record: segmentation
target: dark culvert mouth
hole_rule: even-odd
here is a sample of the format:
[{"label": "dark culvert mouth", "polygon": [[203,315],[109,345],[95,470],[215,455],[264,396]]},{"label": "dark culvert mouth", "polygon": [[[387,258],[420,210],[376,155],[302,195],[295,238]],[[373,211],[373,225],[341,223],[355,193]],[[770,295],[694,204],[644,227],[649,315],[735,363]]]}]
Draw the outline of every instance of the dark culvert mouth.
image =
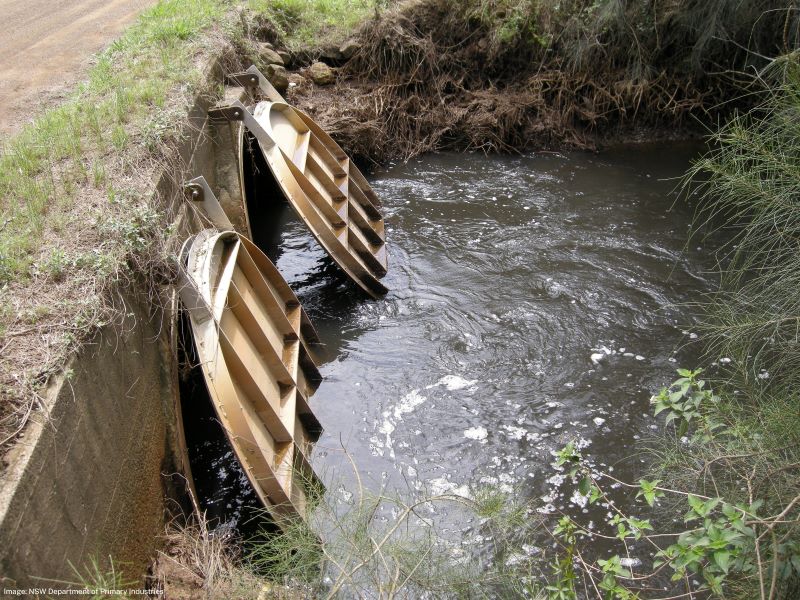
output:
[{"label": "dark culvert mouth", "polygon": [[253,135],[245,131],[241,138],[240,171],[244,207],[253,243],[271,259],[276,264],[281,254],[281,237],[284,229],[283,222],[288,211],[288,204],[278,183],[275,179]]}]

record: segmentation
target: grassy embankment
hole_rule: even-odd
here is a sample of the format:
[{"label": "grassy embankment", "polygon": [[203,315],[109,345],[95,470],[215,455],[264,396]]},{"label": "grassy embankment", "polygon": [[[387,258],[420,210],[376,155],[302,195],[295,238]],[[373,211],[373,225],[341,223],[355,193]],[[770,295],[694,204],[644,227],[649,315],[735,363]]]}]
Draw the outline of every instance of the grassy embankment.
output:
[{"label": "grassy embankment", "polygon": [[399,4],[365,27],[361,33],[362,50],[344,68],[352,78],[336,96],[310,100],[317,117],[351,153],[375,160],[439,149],[505,151],[569,146],[588,149],[609,140],[639,135],[646,127],[647,137],[681,135],[697,127],[696,119],[709,124],[732,109],[731,101],[740,97],[750,80],[737,74],[797,46],[797,13],[785,9],[793,3],[784,0],[632,2],[609,0],[565,0],[557,3],[532,0],[429,0]]},{"label": "grassy embankment", "polygon": [[694,164],[685,185],[703,198],[699,216],[707,229],[726,229],[732,240],[720,250],[722,283],[718,294],[700,303],[706,312],[703,341],[709,360],[725,359],[721,375],[714,382],[720,397],[718,402],[702,407],[703,418],[719,424],[712,434],[688,444],[675,442],[663,454],[664,474],[684,490],[724,499],[728,502],[757,507],[751,520],[754,538],[742,551],[745,567],[727,590],[731,597],[791,598],[800,592],[800,396],[800,206],[800,51],[777,59],[760,74],[763,88],[758,106],[748,113],[736,116],[712,136],[713,150]]},{"label": "grassy embankment", "polygon": [[174,161],[170,147],[195,93],[217,93],[207,87],[201,68],[205,58],[223,50],[237,34],[231,4],[210,0],[167,0],[146,11],[128,31],[97,58],[86,79],[63,105],[45,111],[13,138],[5,141],[0,158],[0,297],[0,443],[4,444],[22,429],[47,378],[62,366],[65,359],[100,327],[125,309],[111,295],[159,267],[168,220],[163,207],[151,205],[153,179],[159,168]]},{"label": "grassy embankment", "polygon": [[248,5],[251,10],[267,19],[278,28],[284,42],[289,49],[308,51],[328,47],[337,48],[358,30],[369,18],[379,16],[381,11],[397,0],[248,0]]}]

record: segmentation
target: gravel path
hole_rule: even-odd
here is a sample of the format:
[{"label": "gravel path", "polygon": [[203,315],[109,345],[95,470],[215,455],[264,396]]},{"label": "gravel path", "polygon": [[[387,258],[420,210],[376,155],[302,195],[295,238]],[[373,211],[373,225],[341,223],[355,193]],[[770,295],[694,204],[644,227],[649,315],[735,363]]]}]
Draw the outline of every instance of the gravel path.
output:
[{"label": "gravel path", "polygon": [[41,0],[0,0],[0,13],[2,20],[0,31],[0,141],[17,131],[46,107],[57,103],[85,76],[91,56],[114,40],[139,12],[153,4],[154,0]]}]

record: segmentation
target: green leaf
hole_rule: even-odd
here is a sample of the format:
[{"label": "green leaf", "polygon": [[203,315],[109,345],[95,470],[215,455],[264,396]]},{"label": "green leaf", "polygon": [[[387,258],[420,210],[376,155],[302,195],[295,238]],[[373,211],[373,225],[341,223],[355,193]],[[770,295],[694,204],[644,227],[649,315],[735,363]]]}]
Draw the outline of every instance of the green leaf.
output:
[{"label": "green leaf", "polygon": [[800,573],[800,555],[792,555],[790,559],[790,562],[795,571],[795,572]]},{"label": "green leaf", "polygon": [[756,515],[757,512],[764,503],[763,499],[757,499],[749,506],[748,510],[752,515]]},{"label": "green leaf", "polygon": [[588,476],[584,476],[579,483],[578,490],[582,496],[586,496],[589,494],[591,486],[591,478]]},{"label": "green leaf", "polygon": [[702,512],[701,515],[705,516],[711,513],[714,509],[721,501],[719,498],[712,498],[703,504]]},{"label": "green leaf", "polygon": [[718,551],[713,554],[713,559],[716,564],[723,572],[727,574],[729,569],[729,563],[731,554],[727,551]]}]

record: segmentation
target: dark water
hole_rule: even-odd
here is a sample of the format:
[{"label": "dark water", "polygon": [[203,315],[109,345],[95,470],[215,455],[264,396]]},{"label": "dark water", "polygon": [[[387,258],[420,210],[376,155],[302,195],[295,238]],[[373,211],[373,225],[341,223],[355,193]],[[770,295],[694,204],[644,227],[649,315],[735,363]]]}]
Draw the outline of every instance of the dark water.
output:
[{"label": "dark water", "polygon": [[253,488],[241,467],[218,419],[207,389],[191,335],[191,327],[185,314],[180,321],[179,336],[179,358],[182,369],[179,385],[184,436],[199,508],[205,515],[211,528],[235,529],[244,537],[249,538],[259,533],[260,529],[270,527],[263,517],[264,511]]},{"label": "dark water", "polygon": [[698,147],[685,145],[621,148],[599,154],[575,153],[506,157],[436,154],[375,173],[370,181],[385,204],[391,270],[385,280],[392,292],[382,301],[367,300],[342,279],[302,225],[286,212],[284,234],[275,255],[279,267],[308,309],[328,350],[322,370],[326,379],[311,402],[326,430],[317,446],[315,466],[334,490],[347,497],[354,481],[344,449],[352,456],[368,486],[434,493],[465,490],[470,485],[489,484],[530,497],[544,511],[570,507],[569,496],[555,492],[551,453],[573,438],[605,469],[628,481],[642,476],[637,444],[659,427],[648,404],[651,393],[674,378],[677,366],[694,366],[696,357],[682,348],[691,337],[689,314],[675,304],[691,301],[714,286],[707,273],[714,264],[707,252],[696,244],[686,248],[692,210],[670,194]]},{"label": "dark water", "polygon": [[695,243],[686,247],[692,210],[670,194],[698,147],[664,144],[617,149],[600,154],[552,153],[518,157],[488,157],[478,154],[429,156],[373,174],[370,181],[384,204],[390,259],[387,298],[371,301],[346,280],[287,207],[275,216],[281,232],[269,253],[305,305],[326,347],[321,369],[325,379],[311,403],[326,430],[316,447],[315,466],[333,493],[346,500],[354,489],[354,476],[345,452],[350,454],[368,488],[391,488],[403,494],[465,492],[472,486],[492,485],[531,499],[541,512],[582,509],[550,466],[553,452],[572,439],[602,468],[627,481],[642,476],[641,440],[660,428],[649,407],[650,394],[674,378],[677,366],[694,366],[697,357],[683,347],[691,338],[691,316],[678,306],[712,289],[712,257]]}]

